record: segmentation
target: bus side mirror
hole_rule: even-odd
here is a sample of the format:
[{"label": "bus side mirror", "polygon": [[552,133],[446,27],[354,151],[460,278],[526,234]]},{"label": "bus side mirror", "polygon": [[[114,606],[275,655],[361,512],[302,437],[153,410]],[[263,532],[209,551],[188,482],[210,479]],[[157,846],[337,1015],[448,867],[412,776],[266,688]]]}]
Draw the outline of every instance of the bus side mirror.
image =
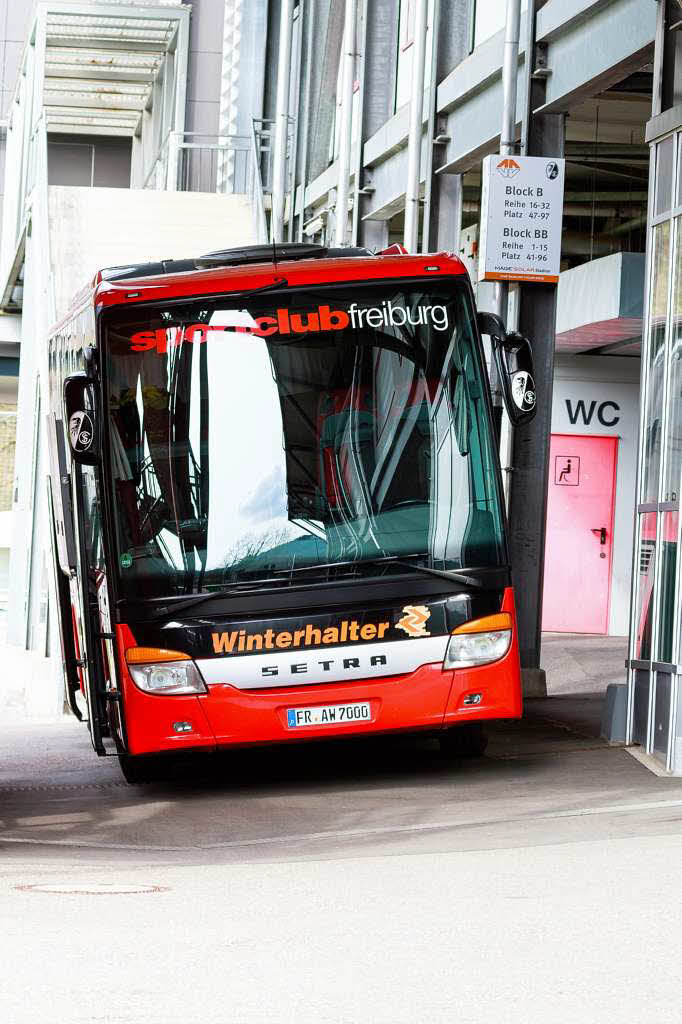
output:
[{"label": "bus side mirror", "polygon": [[536,393],[534,377],[534,367],[530,340],[515,332],[507,332],[503,321],[498,315],[479,311],[477,318],[479,330],[482,334],[490,336],[496,364],[502,386],[506,410],[512,423],[518,425],[529,421],[533,418],[536,408]]},{"label": "bus side mirror", "polygon": [[502,385],[506,409],[512,424],[517,425],[530,421],[535,414],[537,397],[534,376],[534,365],[530,341],[525,337],[515,332],[509,332],[503,341],[495,340],[494,349],[498,372]]},{"label": "bus side mirror", "polygon": [[498,342],[503,343],[507,336],[505,325],[501,317],[496,314],[485,312],[478,312],[477,319],[480,334],[489,336],[495,345]]},{"label": "bus side mirror", "polygon": [[70,450],[75,462],[82,465],[98,465],[100,453],[97,407],[97,393],[95,381],[83,374],[76,374],[64,379],[63,394]]}]

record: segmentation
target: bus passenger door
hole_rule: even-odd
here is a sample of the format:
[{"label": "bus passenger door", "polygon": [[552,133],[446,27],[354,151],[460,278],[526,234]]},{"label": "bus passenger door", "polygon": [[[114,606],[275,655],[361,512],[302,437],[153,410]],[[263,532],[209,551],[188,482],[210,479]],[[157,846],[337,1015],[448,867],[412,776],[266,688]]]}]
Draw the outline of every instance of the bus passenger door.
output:
[{"label": "bus passenger door", "polygon": [[[73,463],[73,470],[79,568],[78,609],[77,620],[85,694],[88,708],[89,728],[94,749],[100,755],[106,754],[103,739],[110,734],[108,706],[116,701],[112,694],[117,692],[109,613],[108,593],[103,546],[100,493],[96,469],[91,466],[83,466]],[[117,707],[115,729],[121,730]]]},{"label": "bus passenger door", "polygon": [[75,617],[71,594],[71,581],[76,572],[77,564],[69,474],[67,464],[62,421],[52,414],[47,419],[47,429],[49,464],[48,505],[50,519],[57,617],[66,689],[66,697],[72,713],[82,722],[83,717],[77,702],[77,694],[83,689],[75,626]]}]

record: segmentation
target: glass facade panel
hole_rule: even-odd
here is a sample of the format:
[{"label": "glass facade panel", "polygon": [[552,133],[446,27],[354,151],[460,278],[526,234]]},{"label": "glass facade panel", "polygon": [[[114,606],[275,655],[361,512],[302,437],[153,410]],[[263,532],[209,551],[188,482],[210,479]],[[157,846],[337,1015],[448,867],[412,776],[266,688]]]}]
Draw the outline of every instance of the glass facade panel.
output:
[{"label": "glass facade panel", "polygon": [[680,472],[682,464],[682,229],[682,217],[674,220],[676,235],[676,251],[673,281],[672,310],[672,318],[670,334],[668,421],[666,448],[665,476],[663,488],[663,501],[675,501],[679,499],[680,483]]},{"label": "glass facade panel", "polygon": [[639,552],[637,584],[637,597],[635,627],[635,642],[634,657],[637,661],[651,659],[651,647],[653,620],[657,512],[649,512],[640,516]]},{"label": "glass facade panel", "polygon": [[672,187],[674,140],[670,135],[658,145],[658,150],[656,166],[656,196],[655,211],[657,216],[669,210],[672,204]]},{"label": "glass facade panel", "polygon": [[656,687],[654,707],[653,750],[664,762],[667,754],[669,731],[670,707],[670,695],[671,677],[669,673],[656,672]]},{"label": "glass facade panel", "polygon": [[642,476],[641,502],[657,501],[658,496],[658,485],[661,454],[661,439],[665,370],[665,344],[669,283],[670,253],[670,221],[657,225],[653,230],[650,299],[650,316],[648,338],[648,371],[644,433],[644,458]]},{"label": "glass facade panel", "polygon": [[649,672],[644,670],[637,670],[633,673],[634,679],[633,730],[633,741],[643,746],[647,745],[648,708],[649,694]]},{"label": "glass facade panel", "polygon": [[659,543],[661,552],[660,563],[660,596],[658,614],[658,630],[655,661],[672,662],[677,566],[677,546],[679,512],[675,511],[666,511],[661,514],[661,532]]},{"label": "glass facade panel", "polygon": [[676,695],[674,699],[676,706],[676,713],[674,731],[674,736],[671,738],[673,746],[673,764],[679,766],[682,762],[682,684],[682,675],[676,675],[671,678],[676,688]]},{"label": "glass facade panel", "polygon": [[647,303],[641,365],[646,368],[642,398],[642,429],[640,437],[640,483],[636,555],[634,566],[630,652],[635,662],[645,663],[630,672],[631,740],[644,746],[665,766],[682,774],[682,720],[678,717],[675,729],[679,736],[672,736],[671,706],[681,701],[680,680],[673,667],[682,660],[680,583],[678,565],[680,498],[682,487],[682,216],[672,218],[672,208],[682,206],[682,131],[661,139],[652,144],[654,175],[653,217],[660,222],[648,225]]}]

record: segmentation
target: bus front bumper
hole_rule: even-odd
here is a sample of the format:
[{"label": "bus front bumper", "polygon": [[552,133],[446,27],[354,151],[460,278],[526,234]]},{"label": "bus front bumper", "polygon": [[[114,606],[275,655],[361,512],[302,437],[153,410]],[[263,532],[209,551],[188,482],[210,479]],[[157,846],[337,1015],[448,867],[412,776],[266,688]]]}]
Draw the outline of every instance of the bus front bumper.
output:
[{"label": "bus front bumper", "polygon": [[[493,664],[466,669],[444,671],[441,663],[424,665],[410,674],[333,684],[303,685],[274,689],[240,690],[226,682],[209,685],[208,694],[195,696],[159,696],[142,692],[124,672],[124,703],[128,751],[133,754],[265,744],[354,735],[420,730],[435,731],[466,721],[520,717],[522,708],[518,654],[515,642],[505,657]],[[357,704],[369,704],[369,719],[291,728],[289,710]]]}]

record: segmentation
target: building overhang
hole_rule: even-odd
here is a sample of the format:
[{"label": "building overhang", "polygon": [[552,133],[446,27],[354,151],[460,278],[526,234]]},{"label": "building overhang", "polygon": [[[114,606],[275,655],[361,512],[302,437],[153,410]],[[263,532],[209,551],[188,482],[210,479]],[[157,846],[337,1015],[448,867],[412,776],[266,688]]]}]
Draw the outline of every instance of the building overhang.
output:
[{"label": "building overhang", "polygon": [[191,8],[179,0],[86,3],[81,0],[38,0],[26,41],[7,124],[6,165],[2,242],[0,249],[0,311],[21,311],[21,276],[25,253],[27,229],[47,217],[48,143],[56,135],[122,137],[133,139],[131,169],[142,183],[149,177],[148,156],[153,167],[172,132],[184,131],[187,59]]},{"label": "building overhang", "polygon": [[180,31],[188,32],[190,8],[177,0],[161,4],[69,2],[65,0],[39,0],[22,59],[20,77],[34,75],[41,92],[36,109],[41,110],[49,133],[132,136],[138,131],[143,113],[147,108],[167,55],[177,52]]},{"label": "building overhang", "polygon": [[42,101],[47,131],[53,133],[99,134],[131,136],[135,134],[166,55],[175,51],[180,21],[190,13],[181,4],[147,5],[123,4],[88,4],[49,2],[38,5],[36,29],[44,35],[44,54]]},{"label": "building overhang", "polygon": [[645,265],[645,253],[616,253],[589,262],[562,273],[558,284],[556,327],[556,351],[574,353],[599,352],[605,354],[639,354],[642,332]]}]

